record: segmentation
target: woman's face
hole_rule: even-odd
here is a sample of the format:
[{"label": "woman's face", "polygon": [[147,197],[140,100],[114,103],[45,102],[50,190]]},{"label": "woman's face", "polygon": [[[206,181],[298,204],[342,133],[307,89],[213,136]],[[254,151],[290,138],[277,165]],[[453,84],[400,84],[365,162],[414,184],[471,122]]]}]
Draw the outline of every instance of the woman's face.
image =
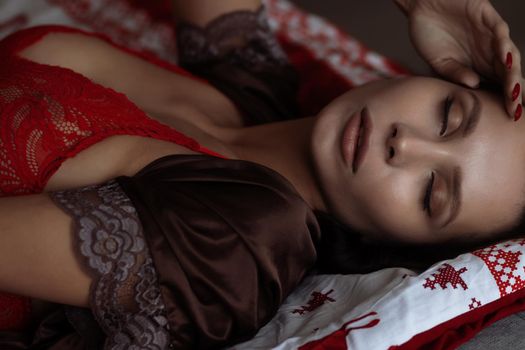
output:
[{"label": "woman's face", "polygon": [[518,220],[525,202],[525,121],[513,122],[506,114],[498,97],[487,92],[473,90],[432,78],[406,78],[372,83],[346,93],[327,106],[320,114],[314,129],[312,148],[314,164],[326,204],[332,213],[343,222],[364,233],[373,239],[418,242],[442,242],[452,239],[464,240],[486,238],[492,233],[508,229]]}]

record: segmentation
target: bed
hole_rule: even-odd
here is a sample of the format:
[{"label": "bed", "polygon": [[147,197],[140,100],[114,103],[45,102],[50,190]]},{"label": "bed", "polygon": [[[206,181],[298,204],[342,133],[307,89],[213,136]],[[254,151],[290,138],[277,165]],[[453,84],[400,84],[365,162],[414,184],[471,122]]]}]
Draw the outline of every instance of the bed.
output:
[{"label": "bed", "polygon": [[[363,275],[309,275],[280,308],[276,316],[249,341],[236,345],[233,349],[390,349],[394,350],[417,349],[453,349],[465,343],[461,349],[496,349],[525,348],[525,342],[520,336],[525,330],[525,239],[517,239],[470,252],[446,261],[441,261],[424,271],[390,268]],[[377,53],[368,49],[357,40],[320,17],[305,12],[286,0],[266,0],[271,26],[299,74],[301,83],[297,98],[303,115],[312,115],[332,99],[348,89],[376,79],[408,75],[409,71]],[[0,38],[23,27],[44,24],[63,24],[103,33],[118,43],[170,62],[176,62],[175,34],[169,14],[169,2],[159,0],[146,2],[135,0],[0,0]],[[500,319],[496,325],[482,330]]]}]

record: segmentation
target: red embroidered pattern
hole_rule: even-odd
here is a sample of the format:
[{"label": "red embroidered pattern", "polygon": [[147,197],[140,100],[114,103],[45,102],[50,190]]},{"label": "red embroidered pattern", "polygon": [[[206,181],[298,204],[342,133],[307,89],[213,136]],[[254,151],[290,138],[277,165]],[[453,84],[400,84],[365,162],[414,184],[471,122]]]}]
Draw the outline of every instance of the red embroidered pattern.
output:
[{"label": "red embroidered pattern", "polygon": [[333,292],[333,288],[330,291],[326,293],[318,292],[315,291],[311,293],[312,298],[307,302],[307,305],[303,306],[302,305],[300,309],[295,309],[291,312],[294,314],[297,313],[301,315],[305,314],[306,312],[310,312],[318,308],[323,305],[327,302],[335,302],[335,299],[332,298],[327,295],[331,294]]},{"label": "red embroidered pattern", "polygon": [[[174,142],[195,151],[221,157],[219,155],[201,146],[194,140],[150,118],[124,95],[115,91],[96,84],[83,76],[68,69],[35,63],[16,56],[17,52],[37,41],[47,33],[56,31],[86,33],[65,27],[50,26],[33,28],[22,31],[0,42],[0,196],[28,194],[41,192],[49,179],[65,160],[94,144],[108,137],[116,135],[136,135]],[[13,329],[22,328],[27,323],[30,312],[30,299],[0,293],[0,329]],[[181,68],[171,69],[178,74]],[[162,67],[170,69],[171,65],[166,64]]]},{"label": "red embroidered pattern", "polygon": [[[502,297],[508,294],[512,293],[525,287],[525,280],[518,267],[522,253],[518,251],[517,252],[507,251],[504,249],[509,248],[510,244],[506,243],[502,245],[494,245],[471,253],[482,259],[489,269],[497,284]],[[511,241],[514,243],[521,244],[525,243],[525,239]]]},{"label": "red embroidered pattern", "polygon": [[428,288],[434,290],[437,283],[442,289],[447,289],[447,284],[450,283],[452,288],[456,289],[458,285],[462,287],[465,290],[469,289],[467,285],[460,275],[468,270],[465,266],[459,270],[457,270],[452,266],[446,263],[440,267],[436,273],[434,273],[429,277],[424,280],[426,281],[423,285],[424,288]]},{"label": "red embroidered pattern", "polygon": [[347,327],[350,325],[359,321],[365,320],[371,316],[375,316],[378,314],[375,312],[371,312],[358,318],[352,320],[345,323],[336,331],[320,339],[316,340],[310,342],[305,344],[298,348],[300,350],[315,350],[338,349],[347,349],[346,336],[352,331],[361,329],[372,328],[378,324],[379,324],[380,320],[379,318],[375,318],[371,320],[366,324],[360,325],[353,327]]},{"label": "red embroidered pattern", "polygon": [[469,310],[472,310],[481,306],[483,304],[480,301],[475,298],[471,298],[471,303],[469,305]]}]

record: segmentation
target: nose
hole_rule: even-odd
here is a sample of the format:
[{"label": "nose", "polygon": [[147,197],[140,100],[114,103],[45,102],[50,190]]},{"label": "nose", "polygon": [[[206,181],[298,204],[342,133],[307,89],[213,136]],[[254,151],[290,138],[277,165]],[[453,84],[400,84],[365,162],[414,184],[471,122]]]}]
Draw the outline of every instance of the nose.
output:
[{"label": "nose", "polygon": [[403,124],[393,124],[387,137],[386,144],[386,158],[389,165],[397,167],[415,164],[441,160],[449,155],[445,145],[437,140],[417,132],[413,130],[409,127]]}]

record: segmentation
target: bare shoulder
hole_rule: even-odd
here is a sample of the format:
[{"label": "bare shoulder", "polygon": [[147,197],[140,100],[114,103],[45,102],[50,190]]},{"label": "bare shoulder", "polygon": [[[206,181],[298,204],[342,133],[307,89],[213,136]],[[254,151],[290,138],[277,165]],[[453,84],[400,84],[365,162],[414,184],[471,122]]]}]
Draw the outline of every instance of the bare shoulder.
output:
[{"label": "bare shoulder", "polygon": [[19,55],[34,62],[67,68],[89,77],[96,71],[103,69],[107,64],[107,57],[115,49],[109,44],[103,40],[96,37],[74,32],[50,32],[44,36],[41,40],[23,50]]},{"label": "bare shoulder", "polygon": [[116,135],[100,141],[79,153],[75,157],[66,159],[48,181],[44,189],[45,192],[64,190],[102,183],[121,176],[132,176],[148,164],[155,160],[164,156],[178,154],[197,154],[197,153],[175,143],[144,137],[128,135]]},{"label": "bare shoulder", "polygon": [[[203,146],[227,157],[231,157],[227,148],[214,135],[216,128],[238,127],[242,121],[231,102],[209,85],[172,73],[119,49],[102,39],[80,33],[66,33],[58,32],[48,34],[38,42],[22,51],[20,56],[38,63],[68,68],[101,85],[123,93],[149,117],[169,126],[195,140]],[[45,190],[50,191],[76,187],[99,183],[123,175],[131,176],[153,160],[169,154],[191,154],[196,153],[176,143],[131,135],[117,135],[100,141],[63,162],[47,183]]]},{"label": "bare shoulder", "polygon": [[20,56],[38,63],[68,68],[103,86],[111,88],[124,94],[135,104],[153,118],[169,125],[172,119],[176,125],[176,119],[181,119],[200,127],[211,125],[226,127],[241,127],[243,123],[242,114],[231,100],[211,85],[198,80],[187,77],[151,63],[142,58],[125,51],[100,38],[80,33],[68,33],[59,32],[47,34],[43,39],[22,51]]}]

